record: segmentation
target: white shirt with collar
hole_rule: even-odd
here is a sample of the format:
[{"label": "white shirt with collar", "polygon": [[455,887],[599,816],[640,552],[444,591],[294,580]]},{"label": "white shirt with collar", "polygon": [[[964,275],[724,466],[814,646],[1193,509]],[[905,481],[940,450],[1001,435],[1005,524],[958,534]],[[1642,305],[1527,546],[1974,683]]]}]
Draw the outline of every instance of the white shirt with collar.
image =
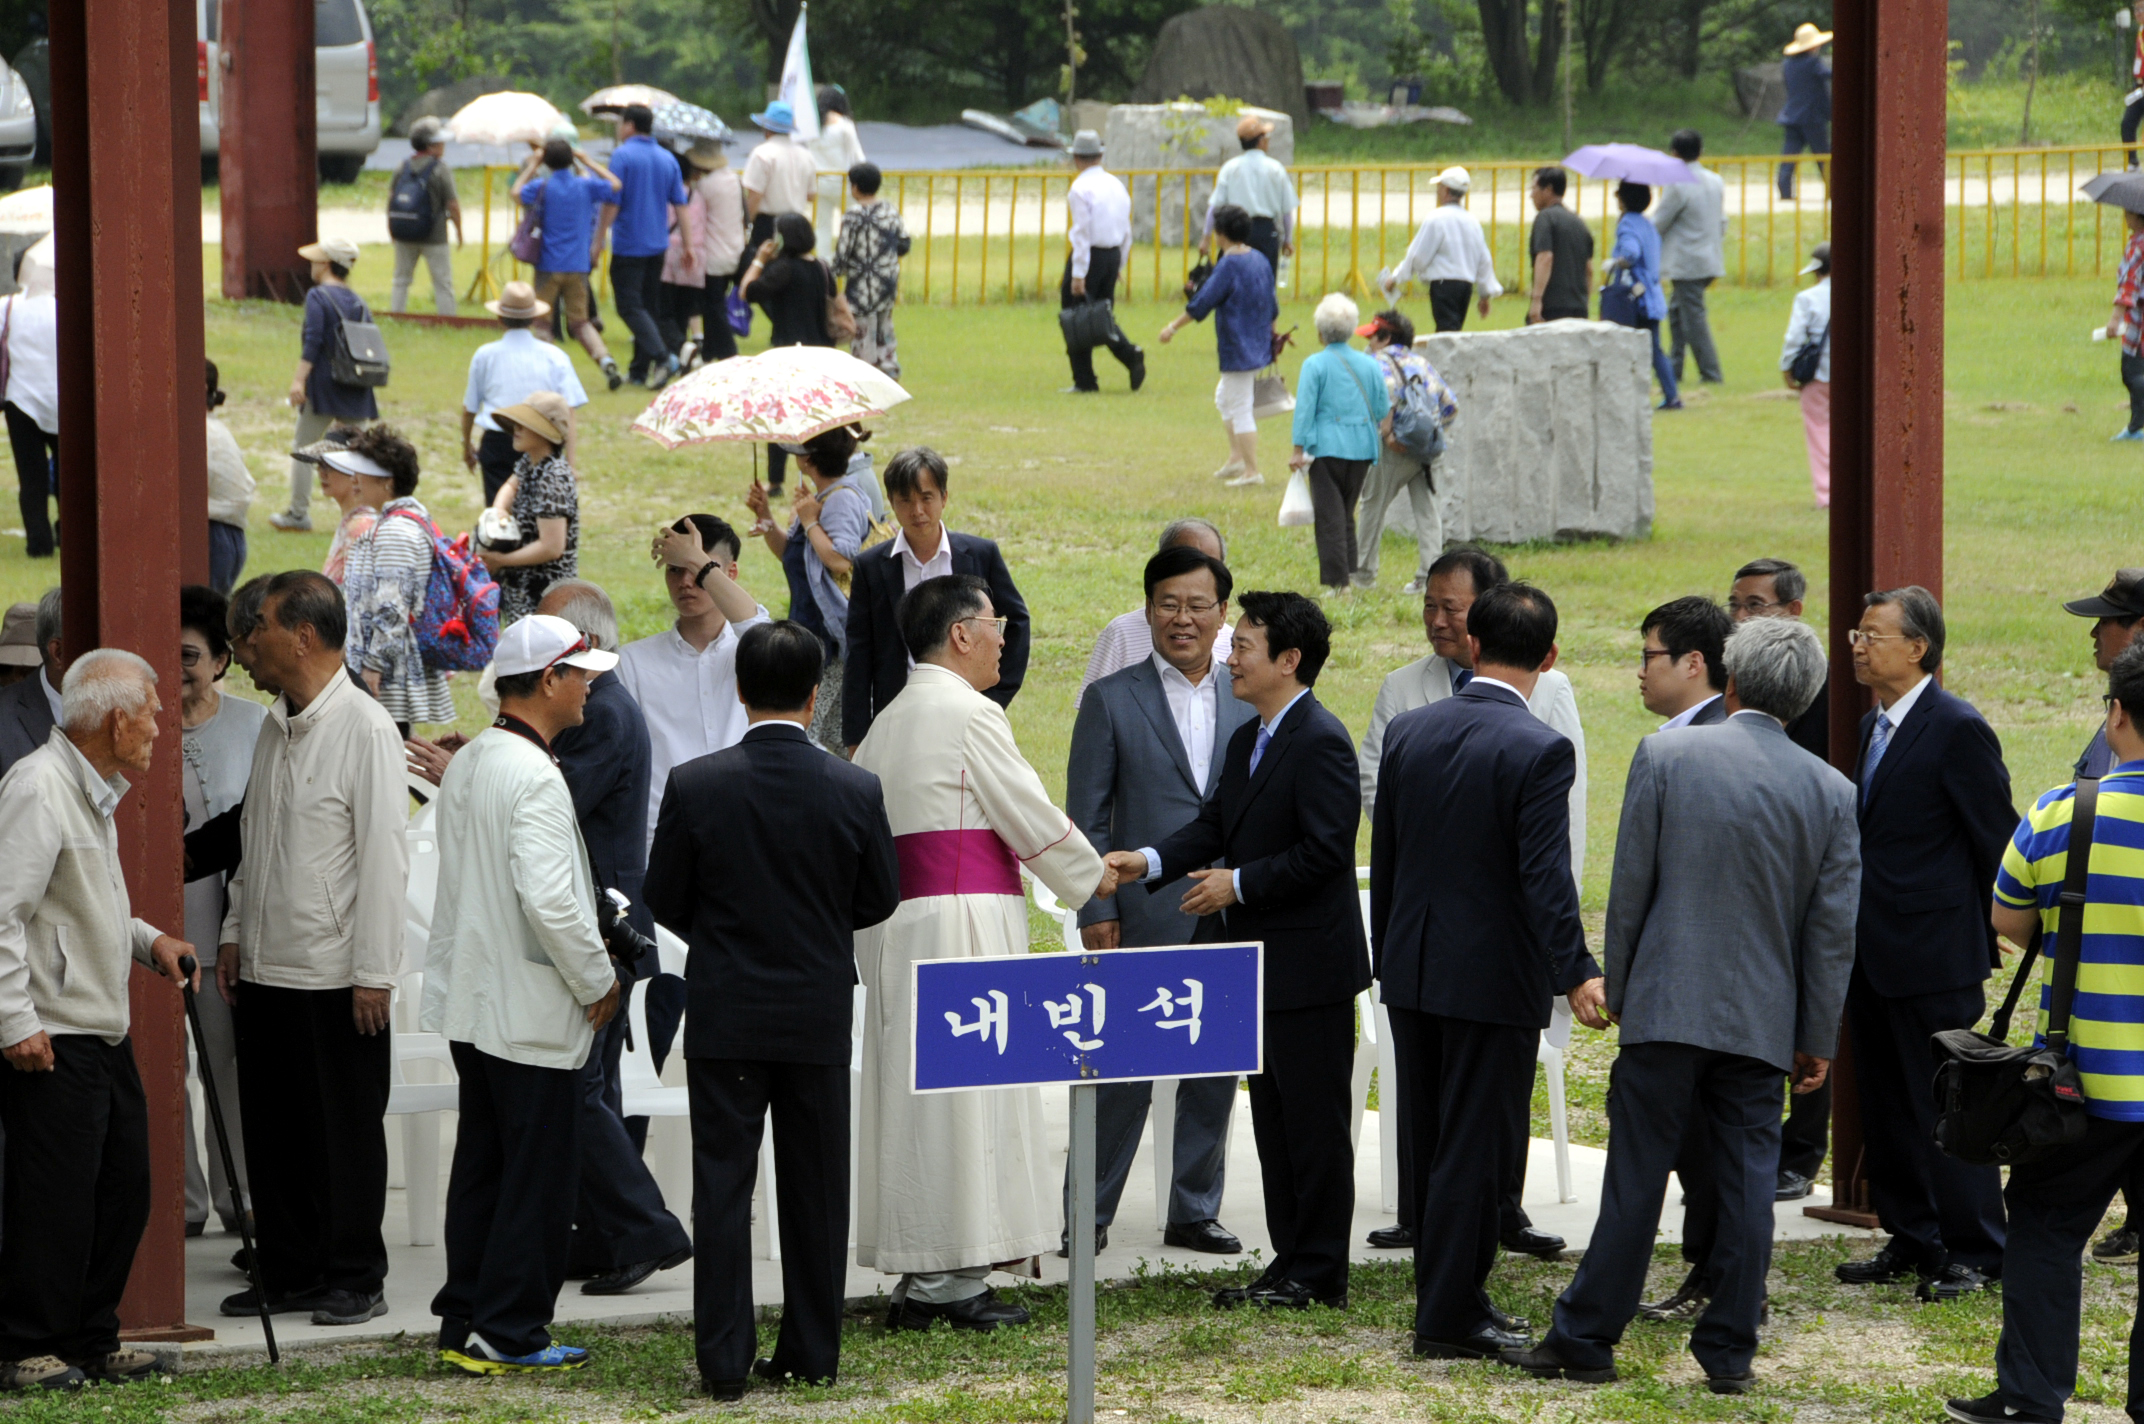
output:
[{"label": "white shirt with collar", "polygon": [[51,712],[54,726],[64,726],[63,702],[60,691],[55,688],[49,677],[49,668],[41,667],[38,674],[38,680]]},{"label": "white shirt with collar", "polygon": [[927,560],[919,560],[907,538],[905,529],[896,534],[893,543],[893,554],[901,563],[904,593],[913,589],[921,582],[934,577],[948,576],[953,573],[950,534],[941,521],[936,552]]},{"label": "white shirt with collar", "polygon": [[1460,203],[1443,203],[1425,220],[1400,263],[1389,277],[1394,287],[1411,278],[1425,282],[1448,280],[1473,282],[1477,297],[1496,297],[1505,291],[1497,279],[1480,222]]},{"label": "white shirt with collar", "polygon": [[[1266,751],[1270,752],[1270,738],[1274,730],[1294,706],[1310,693],[1311,688],[1305,687],[1271,718],[1261,720],[1260,727],[1269,741]],[[1147,872],[1142,882],[1151,882],[1160,878],[1161,866],[1157,851],[1151,847],[1144,847],[1141,852],[1147,863]],[[1231,868],[1231,887],[1237,903],[1245,903],[1240,882],[1240,868]],[[1256,755],[1256,741],[1254,737],[1254,755]],[[1509,686],[1498,682],[1497,686]]]},{"label": "white shirt with collar", "polygon": [[1071,250],[1071,275],[1083,279],[1088,275],[1091,248],[1122,248],[1130,239],[1131,196],[1122,181],[1097,164],[1081,172],[1072,182],[1067,192]]},{"label": "white shirt with collar", "polygon": [[647,823],[650,845],[668,775],[677,765],[736,745],[749,724],[748,714],[737,693],[735,662],[742,630],[771,620],[763,605],[744,623],[729,622],[704,649],[697,649],[674,628],[625,645],[620,651],[618,677],[641,708],[650,735],[651,771]]},{"label": "white shirt with collar", "polygon": [[1698,714],[1715,702],[1721,700],[1722,694],[1713,695],[1677,714],[1663,723],[1659,729],[1663,731],[1688,726]]},{"label": "white shirt with collar", "polygon": [[1527,695],[1511,684],[1503,680],[1476,672],[1469,682],[1468,686],[1483,686],[1499,688],[1510,693],[1522,702],[1528,702]]},{"label": "white shirt with collar", "polygon": [[1881,713],[1889,722],[1894,732],[1898,729],[1922,693],[1932,682],[1932,674],[1925,674],[1912,688],[1890,705],[1881,707]]},{"label": "white shirt with collar", "polygon": [[1205,677],[1196,685],[1157,651],[1150,653],[1175,726],[1195,774],[1210,766],[1218,719],[1217,677],[1227,675],[1217,662],[1210,665]]}]

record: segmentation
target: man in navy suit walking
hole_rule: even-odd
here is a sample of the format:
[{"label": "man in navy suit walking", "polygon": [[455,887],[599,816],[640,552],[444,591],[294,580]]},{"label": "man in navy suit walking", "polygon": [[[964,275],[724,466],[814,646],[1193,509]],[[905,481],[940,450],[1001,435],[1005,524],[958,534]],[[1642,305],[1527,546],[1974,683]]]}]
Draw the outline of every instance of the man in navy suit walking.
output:
[{"label": "man in navy suit walking", "polygon": [[1855,777],[1864,866],[1847,1015],[1872,1201],[1890,1240],[1876,1257],[1835,1268],[1841,1282],[1878,1285],[1916,1277],[1922,1301],[1950,1300],[1982,1289],[2001,1272],[2005,1227],[1999,1169],[1962,1163],[1941,1153],[1934,1141],[1933,1033],[1975,1025],[1985,1010],[1984,982],[2000,959],[1984,905],[2017,819],[1998,737],[1974,708],[1934,683],[1946,639],[1942,610],[1928,589],[1912,586],[1867,594],[1860,626],[1851,633],[1855,678],[1874,693],[1879,706],[1862,719]]},{"label": "man in navy suit walking", "polygon": [[1566,994],[1580,1023],[1604,1027],[1602,972],[1586,950],[1570,860],[1568,795],[1576,769],[1573,743],[1530,713],[1527,698],[1556,655],[1557,610],[1543,591],[1518,581],[1481,593],[1467,614],[1474,675],[1456,695],[1399,715],[1386,730],[1373,821],[1370,916],[1376,966],[1394,1035],[1397,1075],[1416,1167],[1416,1220],[1437,1225],[1417,1236],[1415,1354],[1429,1358],[1490,1358],[1528,1344],[1526,1335],[1501,1327],[1483,1287],[1498,1250],[1500,1193],[1514,1147],[1506,1124],[1530,1098],[1538,1037],[1549,1023],[1553,995]]}]

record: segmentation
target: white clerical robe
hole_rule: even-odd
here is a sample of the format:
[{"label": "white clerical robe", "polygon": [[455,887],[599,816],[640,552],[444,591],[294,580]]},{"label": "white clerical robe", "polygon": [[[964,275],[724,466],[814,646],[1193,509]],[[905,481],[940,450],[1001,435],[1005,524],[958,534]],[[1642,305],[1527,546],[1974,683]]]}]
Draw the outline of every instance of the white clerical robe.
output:
[{"label": "white clerical robe", "polygon": [[1021,756],[1004,711],[948,669],[923,663],[872,725],[853,760],[880,777],[902,869],[902,902],[890,920],[856,934],[856,954],[868,995],[862,1087],[857,1223],[857,1262],[888,1273],[937,1272],[1008,1262],[1056,1248],[1060,1234],[1061,1194],[1044,1130],[1040,1089],[1025,1088],[923,1095],[910,1092],[911,963],[918,960],[1025,954],[1030,940],[1019,867],[1023,865],[1068,904],[1085,904],[1103,876],[1102,862]]}]

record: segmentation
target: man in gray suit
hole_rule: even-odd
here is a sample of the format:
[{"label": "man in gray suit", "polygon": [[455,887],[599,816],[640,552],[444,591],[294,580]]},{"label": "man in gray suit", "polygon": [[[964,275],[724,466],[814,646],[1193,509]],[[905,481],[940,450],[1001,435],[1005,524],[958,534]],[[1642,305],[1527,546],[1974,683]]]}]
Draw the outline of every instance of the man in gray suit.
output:
[{"label": "man in gray suit", "polygon": [[1599,1218],[1576,1276],[1556,1304],[1552,1329],[1539,1346],[1500,1357],[1536,1376],[1602,1382],[1616,1379],[1613,1348],[1636,1311],[1653,1254],[1666,1183],[1693,1112],[1708,1120],[1720,1197],[1719,1235],[1708,1266],[1715,1289],[1689,1340],[1715,1394],[1748,1390],[1770,1255],[1783,1076],[1811,1092],[1828,1074],[1853,963],[1861,863],[1853,786],[1841,773],[1802,752],[1784,733],[1823,682],[1827,663],[1814,631],[1794,621],[1758,618],[1742,625],[1725,646],[1727,722],[1658,732],[1640,741],[1627,781],[1605,929],[1608,1016],[1621,1027],[1609,1098],[1610,1146]]},{"label": "man in gray suit", "polygon": [[1661,242],[1660,275],[1672,285],[1668,316],[1671,344],[1670,357],[1678,384],[1683,380],[1685,349],[1693,352],[1701,380],[1719,384],[1724,378],[1710,328],[1706,303],[1709,284],[1725,274],[1723,247],[1726,228],[1723,179],[1698,163],[1703,141],[1695,130],[1683,129],[1671,136],[1670,150],[1687,165],[1693,180],[1663,185],[1651,215]]},{"label": "man in gray suit", "polygon": [[[1216,636],[1225,619],[1233,580],[1224,563],[1195,546],[1174,544],[1151,557],[1144,571],[1152,655],[1090,684],[1081,701],[1070,747],[1066,811],[1097,849],[1158,844],[1193,819],[1218,782],[1231,736],[1257,713],[1234,697],[1228,672],[1211,657]],[[1164,1242],[1216,1255],[1241,1252],[1241,1243],[1216,1221],[1222,1195],[1226,1137],[1237,1088],[1234,1077],[1184,1079],[1177,1087],[1172,1184]],[[1153,893],[1092,900],[1078,912],[1083,946],[1090,949],[1188,944],[1199,922],[1179,907],[1181,886],[1162,885]],[[1151,1082],[1101,1084],[1097,1104],[1097,1250],[1105,1243],[1149,1109]]]},{"label": "man in gray suit", "polygon": [[38,601],[34,635],[43,661],[38,673],[0,690],[0,776],[17,761],[45,745],[59,719],[60,687],[67,665],[61,658],[61,589],[54,586]]}]

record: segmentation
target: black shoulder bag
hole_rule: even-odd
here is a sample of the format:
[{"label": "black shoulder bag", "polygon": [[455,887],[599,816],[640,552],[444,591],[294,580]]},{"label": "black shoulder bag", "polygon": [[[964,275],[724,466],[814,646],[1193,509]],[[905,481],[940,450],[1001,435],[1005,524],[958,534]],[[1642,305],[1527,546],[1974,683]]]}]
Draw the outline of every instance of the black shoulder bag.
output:
[{"label": "black shoulder bag", "polygon": [[2086,1129],[2086,1101],[2078,1071],[2068,1056],[2068,1029],[2076,983],[2099,780],[2081,777],[2076,783],[2066,870],[2053,952],[2054,969],[2047,1028],[2041,1046],[2011,1047],[2006,1041],[2013,1014],[2040,952],[2040,934],[2026,952],[1988,1035],[1966,1028],[1935,1033],[1931,1043],[1938,1062],[1934,1083],[1938,1112],[1935,1134],[1938,1145],[1951,1156],[1975,1165],[2013,1165],[2033,1161],[2082,1138]]}]

